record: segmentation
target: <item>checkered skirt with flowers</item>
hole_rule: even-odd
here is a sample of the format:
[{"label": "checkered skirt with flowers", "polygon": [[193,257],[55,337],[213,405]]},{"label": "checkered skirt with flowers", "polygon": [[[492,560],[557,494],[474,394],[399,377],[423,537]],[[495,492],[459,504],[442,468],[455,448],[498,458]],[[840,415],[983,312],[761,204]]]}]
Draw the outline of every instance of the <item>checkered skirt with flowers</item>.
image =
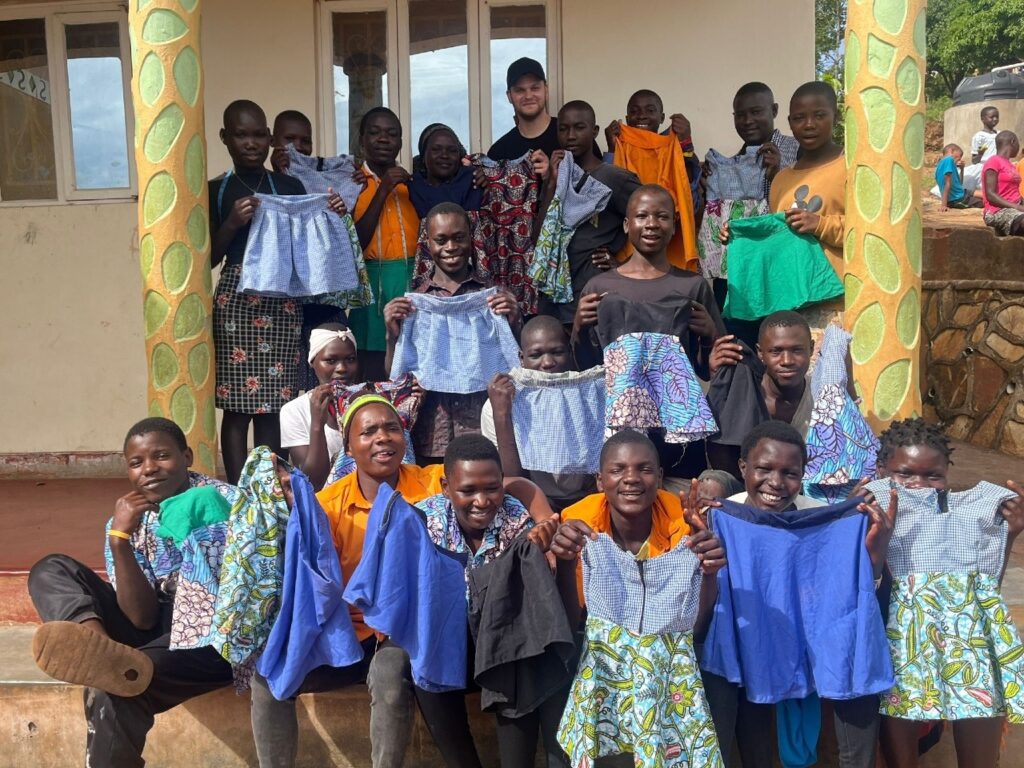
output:
[{"label": "checkered skirt with flowers", "polygon": [[238,266],[224,266],[214,297],[213,319],[216,371],[216,406],[222,410],[251,414],[276,413],[297,394],[297,370],[302,322],[301,304],[296,300],[242,294],[235,292],[242,268]]}]

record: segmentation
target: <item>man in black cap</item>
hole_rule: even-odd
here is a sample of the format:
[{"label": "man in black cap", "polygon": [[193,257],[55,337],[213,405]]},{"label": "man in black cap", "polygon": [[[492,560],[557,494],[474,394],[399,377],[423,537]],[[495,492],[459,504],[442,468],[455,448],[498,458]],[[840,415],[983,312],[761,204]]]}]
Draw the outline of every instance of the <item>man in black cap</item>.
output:
[{"label": "man in black cap", "polygon": [[542,150],[548,157],[559,147],[556,118],[550,115],[547,108],[548,90],[545,73],[542,65],[534,59],[523,57],[513,62],[507,70],[507,96],[515,112],[516,124],[510,131],[496,141],[487,152],[492,160],[516,160],[531,150]]}]

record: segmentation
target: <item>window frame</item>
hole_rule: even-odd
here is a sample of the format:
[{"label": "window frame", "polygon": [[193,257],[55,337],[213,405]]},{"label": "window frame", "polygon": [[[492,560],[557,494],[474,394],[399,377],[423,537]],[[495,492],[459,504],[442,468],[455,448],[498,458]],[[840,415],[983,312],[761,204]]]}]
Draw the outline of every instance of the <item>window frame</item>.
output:
[{"label": "window frame", "polygon": [[[127,8],[122,3],[63,3],[57,6],[34,4],[0,8],[0,22],[24,19],[43,19],[44,23],[49,77],[51,117],[53,125],[54,159],[57,196],[53,198],[37,198],[5,201],[0,187],[0,208],[104,202],[125,202],[137,200],[138,186],[134,141],[135,131],[131,86],[131,53],[129,37]],[[129,171],[129,187],[78,189],[75,185],[75,175],[66,38],[65,27],[74,25],[112,22],[118,23],[126,142],[126,159]]]},{"label": "window frame", "polygon": [[[397,113],[403,127],[403,148],[397,160],[406,168],[410,167],[417,137],[411,136],[410,49],[409,0],[318,0],[317,27],[317,134],[314,144],[323,155],[338,154],[333,93],[333,61],[332,14],[386,11],[387,42],[388,107]],[[560,102],[561,88],[560,0],[466,0],[467,16],[467,52],[470,136],[467,143],[470,153],[486,152],[491,143],[483,138],[491,135],[490,24],[490,7],[533,5],[543,6],[545,10],[546,63],[549,91],[549,111]]]}]

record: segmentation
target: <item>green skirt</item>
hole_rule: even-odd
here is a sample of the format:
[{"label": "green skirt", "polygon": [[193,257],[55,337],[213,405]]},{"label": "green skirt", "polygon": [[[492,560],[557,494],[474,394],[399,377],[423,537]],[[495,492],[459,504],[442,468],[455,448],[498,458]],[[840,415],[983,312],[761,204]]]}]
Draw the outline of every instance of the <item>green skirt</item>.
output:
[{"label": "green skirt", "polygon": [[415,264],[415,258],[383,260],[366,260],[366,269],[374,297],[374,302],[365,307],[350,309],[348,316],[349,325],[356,338],[358,349],[369,351],[386,351],[386,332],[383,315],[384,308],[389,301],[403,295],[408,291]]}]

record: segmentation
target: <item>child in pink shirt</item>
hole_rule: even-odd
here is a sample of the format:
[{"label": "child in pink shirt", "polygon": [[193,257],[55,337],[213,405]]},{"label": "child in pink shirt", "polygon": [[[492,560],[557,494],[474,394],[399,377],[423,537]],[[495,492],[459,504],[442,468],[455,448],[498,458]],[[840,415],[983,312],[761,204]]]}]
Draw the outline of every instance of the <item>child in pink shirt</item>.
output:
[{"label": "child in pink shirt", "polygon": [[982,171],[982,188],[985,205],[983,215],[986,224],[994,229],[1001,235],[1024,235],[1024,207],[1020,191],[1021,177],[1011,160],[1020,153],[1020,145],[1018,137],[1011,131],[1002,131],[996,135],[996,153],[985,162]]}]

